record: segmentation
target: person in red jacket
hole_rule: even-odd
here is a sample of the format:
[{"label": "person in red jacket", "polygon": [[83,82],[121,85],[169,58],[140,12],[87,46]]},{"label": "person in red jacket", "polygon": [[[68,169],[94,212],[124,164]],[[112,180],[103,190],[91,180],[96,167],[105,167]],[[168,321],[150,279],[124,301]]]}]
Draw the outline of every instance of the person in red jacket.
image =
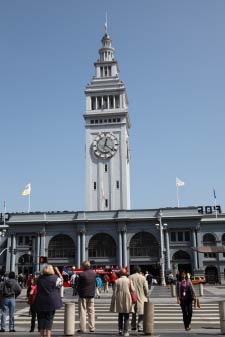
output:
[{"label": "person in red jacket", "polygon": [[115,285],[115,281],[119,278],[118,277],[115,272],[112,272],[110,280],[112,285],[112,289],[114,290]]},{"label": "person in red jacket", "polygon": [[27,292],[28,298],[28,303],[30,306],[31,321],[31,325],[30,332],[34,332],[35,327],[35,323],[37,315],[37,312],[34,306],[34,302],[36,297],[37,291],[37,278],[32,278],[30,287],[29,287]]}]

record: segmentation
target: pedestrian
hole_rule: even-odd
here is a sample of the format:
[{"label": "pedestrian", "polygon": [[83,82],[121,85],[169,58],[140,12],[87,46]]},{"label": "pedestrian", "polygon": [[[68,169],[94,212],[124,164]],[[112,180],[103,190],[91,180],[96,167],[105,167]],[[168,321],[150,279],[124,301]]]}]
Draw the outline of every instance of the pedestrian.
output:
[{"label": "pedestrian", "polygon": [[109,288],[109,283],[110,279],[107,273],[106,272],[103,276],[103,286],[104,292],[107,292],[108,294]]},{"label": "pedestrian", "polygon": [[171,270],[168,275],[168,280],[167,278],[168,282],[168,285],[174,285],[175,283],[174,275],[173,274]]},{"label": "pedestrian", "polygon": [[182,271],[180,275],[180,280],[177,284],[177,303],[180,304],[182,310],[183,316],[183,321],[186,332],[187,331],[191,330],[192,309],[192,301],[197,298],[191,281],[191,280],[187,279],[186,275],[187,276],[185,271]]},{"label": "pedestrian", "polygon": [[86,330],[86,312],[88,315],[88,320],[89,330],[91,333],[95,332],[95,311],[94,302],[96,283],[96,274],[90,267],[90,261],[85,260],[82,264],[83,269],[84,271],[80,273],[78,281],[78,285],[77,289],[79,297],[78,304],[79,308],[80,322],[80,329],[77,331],[85,334]]},{"label": "pedestrian", "polygon": [[37,312],[38,325],[40,332],[40,337],[44,337],[45,331],[47,336],[47,337],[51,337],[51,332],[55,311],[63,306],[62,301],[60,295],[60,289],[63,283],[63,279],[61,274],[58,268],[53,266],[49,264],[47,264],[43,267],[41,275],[38,277],[37,284],[37,292],[36,297],[34,303],[34,307]]},{"label": "pedestrian", "polygon": [[25,279],[25,275],[23,275],[22,271],[18,276],[18,281],[22,289],[23,287],[24,289]]},{"label": "pedestrian", "polygon": [[152,286],[153,279],[153,275],[150,273],[148,273],[145,278],[146,278],[146,279],[148,286],[149,291],[150,290]]},{"label": "pedestrian", "polygon": [[96,277],[96,296],[94,297],[99,298],[100,298],[101,288],[102,290],[103,284],[101,277],[97,274]]},{"label": "pedestrian", "polygon": [[70,279],[70,283],[73,290],[72,296],[76,296],[77,294],[77,289],[78,277],[79,277],[75,271],[74,269],[73,272],[73,273]]},{"label": "pedestrian", "polygon": [[11,271],[1,284],[1,308],[2,312],[1,319],[1,328],[0,332],[5,332],[6,324],[6,317],[7,307],[9,310],[9,331],[11,332],[15,332],[14,315],[16,303],[16,298],[18,297],[22,290],[18,282],[16,281],[15,276],[15,272]]},{"label": "pedestrian", "polygon": [[[148,283],[145,277],[141,273],[141,268],[138,266],[134,266],[132,275],[129,276],[129,281],[130,279],[133,283],[135,289],[135,293],[137,298],[137,303],[133,304],[133,308],[131,324],[131,330],[135,330],[138,329],[138,332],[143,332],[143,328],[144,308],[144,303],[148,301],[149,292],[148,289]],[[138,322],[137,319],[137,314],[138,316]],[[149,276],[150,274],[146,275]]]},{"label": "pedestrian", "polygon": [[135,291],[132,280],[128,280],[127,273],[125,268],[121,268],[120,271],[120,278],[119,278],[115,281],[115,285],[111,301],[110,311],[113,312],[117,312],[118,314],[118,323],[119,335],[129,336],[129,313],[132,312],[132,302],[131,298],[130,291]]},{"label": "pedestrian", "polygon": [[[30,332],[34,332],[35,327],[35,323],[37,315],[37,312],[35,307],[34,304],[37,292],[37,278],[33,278],[32,277],[31,284],[27,290],[28,303],[30,306],[31,324]],[[38,330],[39,332],[39,328],[38,326]]]},{"label": "pedestrian", "polygon": [[112,285],[112,289],[113,291],[115,286],[115,282],[118,278],[118,277],[114,271],[113,271],[110,278],[110,281]]}]

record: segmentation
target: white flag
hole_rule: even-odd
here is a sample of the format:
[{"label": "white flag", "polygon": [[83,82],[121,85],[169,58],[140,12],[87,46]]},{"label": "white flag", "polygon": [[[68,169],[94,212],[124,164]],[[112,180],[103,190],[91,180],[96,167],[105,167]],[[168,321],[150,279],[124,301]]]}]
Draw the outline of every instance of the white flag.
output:
[{"label": "white flag", "polygon": [[176,177],[176,187],[180,187],[184,186],[184,182],[180,180],[180,179]]},{"label": "white flag", "polygon": [[23,197],[24,196],[30,195],[31,191],[31,183],[28,183],[25,187],[25,188],[22,193]]}]

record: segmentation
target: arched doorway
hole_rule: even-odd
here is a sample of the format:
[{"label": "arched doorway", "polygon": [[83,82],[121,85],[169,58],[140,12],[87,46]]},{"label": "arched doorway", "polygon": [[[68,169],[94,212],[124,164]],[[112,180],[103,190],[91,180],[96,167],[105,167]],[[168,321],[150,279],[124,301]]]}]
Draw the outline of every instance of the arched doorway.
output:
[{"label": "arched doorway", "polygon": [[21,273],[27,277],[29,274],[33,274],[34,270],[33,269],[33,256],[29,254],[23,254],[25,255],[21,255],[18,260],[18,274],[22,274]]},{"label": "arched doorway", "polygon": [[218,283],[218,271],[216,267],[214,266],[207,266],[205,270],[205,274],[206,282],[209,283],[213,284]]},{"label": "arched doorway", "polygon": [[182,250],[178,250],[180,251],[175,252],[172,258],[172,262],[173,268],[175,273],[177,273],[183,270],[192,274],[192,268],[191,259],[190,255],[186,252]]},{"label": "arched doorway", "polygon": [[116,244],[113,238],[108,234],[104,233],[100,233],[95,235],[90,239],[88,249],[88,256],[91,261],[91,263],[94,267],[96,266],[115,265],[116,263]]},{"label": "arched doorway", "polygon": [[134,235],[130,241],[130,247],[129,245],[130,253],[130,270],[136,264],[140,265],[143,273],[147,271],[153,273],[154,277],[158,277],[160,273],[159,256],[159,244],[157,240],[153,234],[144,231],[138,233]]},{"label": "arched doorway", "polygon": [[70,236],[61,234],[55,236],[50,240],[48,248],[48,262],[59,267],[62,267],[66,265],[71,266],[75,264],[75,245],[73,240]]}]

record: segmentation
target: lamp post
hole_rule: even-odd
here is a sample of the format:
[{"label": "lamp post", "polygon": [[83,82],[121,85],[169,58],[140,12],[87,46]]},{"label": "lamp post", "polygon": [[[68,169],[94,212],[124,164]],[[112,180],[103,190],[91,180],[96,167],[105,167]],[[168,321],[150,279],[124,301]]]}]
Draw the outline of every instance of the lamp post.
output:
[{"label": "lamp post", "polygon": [[163,231],[167,226],[167,224],[163,224],[162,221],[162,212],[160,209],[159,214],[159,218],[158,216],[159,223],[156,224],[157,229],[159,229],[160,233],[160,258],[161,276],[161,285],[164,286],[166,285],[165,278],[165,265],[164,248],[164,240]]}]

